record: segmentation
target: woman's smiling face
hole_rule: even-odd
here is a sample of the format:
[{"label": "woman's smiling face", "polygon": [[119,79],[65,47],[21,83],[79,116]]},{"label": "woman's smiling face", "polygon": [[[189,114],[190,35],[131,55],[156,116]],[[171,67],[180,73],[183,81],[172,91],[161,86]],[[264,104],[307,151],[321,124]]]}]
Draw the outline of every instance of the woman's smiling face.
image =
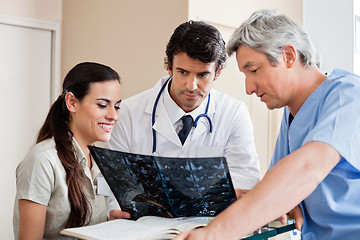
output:
[{"label": "woman's smiling face", "polygon": [[113,127],[119,117],[120,93],[120,84],[118,80],[110,80],[108,81],[91,83],[88,94],[80,101],[74,97],[74,108],[70,112],[71,116],[69,126],[74,136],[77,141],[87,145],[91,145],[97,141],[109,141]]}]

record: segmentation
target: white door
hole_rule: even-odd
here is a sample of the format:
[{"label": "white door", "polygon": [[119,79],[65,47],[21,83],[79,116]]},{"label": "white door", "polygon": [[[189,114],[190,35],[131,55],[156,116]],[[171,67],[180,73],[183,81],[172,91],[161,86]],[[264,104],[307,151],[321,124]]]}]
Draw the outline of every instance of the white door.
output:
[{"label": "white door", "polygon": [[6,24],[0,22],[0,106],[1,111],[0,126],[0,151],[1,155],[0,160],[1,167],[0,182],[1,197],[0,203],[1,209],[0,227],[1,239],[13,239],[12,220],[15,192],[15,171],[16,167],[31,146],[35,143],[36,135],[45,118],[50,106],[51,98],[51,84],[52,36],[52,32],[48,30],[43,30]]}]

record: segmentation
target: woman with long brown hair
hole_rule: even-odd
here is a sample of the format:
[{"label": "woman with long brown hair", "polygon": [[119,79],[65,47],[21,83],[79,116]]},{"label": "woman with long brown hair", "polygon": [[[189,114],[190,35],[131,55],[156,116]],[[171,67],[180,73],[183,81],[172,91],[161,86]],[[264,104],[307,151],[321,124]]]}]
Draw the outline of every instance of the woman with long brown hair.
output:
[{"label": "woman with long brown hair", "polygon": [[87,146],[92,145],[97,141],[108,141],[113,127],[119,116],[120,92],[120,78],[117,72],[105,65],[89,62],[85,62],[77,65],[69,71],[64,80],[62,93],[50,108],[48,115],[38,135],[36,145],[30,149],[27,155],[17,168],[16,173],[16,180],[17,190],[14,213],[14,231],[16,239],[64,239],[59,233],[64,227],[75,227],[93,224],[106,221],[109,202],[109,197],[98,194],[98,183],[102,176],[91,156]]}]

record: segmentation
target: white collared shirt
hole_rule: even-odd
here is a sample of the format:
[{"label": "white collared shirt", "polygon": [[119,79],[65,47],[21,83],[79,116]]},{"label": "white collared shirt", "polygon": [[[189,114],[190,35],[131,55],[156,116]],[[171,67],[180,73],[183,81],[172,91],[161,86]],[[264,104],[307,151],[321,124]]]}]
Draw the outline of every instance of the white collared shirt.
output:
[{"label": "white collared shirt", "polygon": [[168,88],[169,90],[169,85],[170,81],[169,81],[166,88],[164,89],[163,98],[163,103],[168,114],[170,120],[173,125],[176,132],[178,134],[180,130],[181,130],[183,126],[183,121],[182,123],[181,118],[185,115],[191,115],[194,121],[195,121],[196,117],[202,113],[206,112],[205,111],[208,99],[208,96],[204,99],[200,105],[192,111],[187,113],[185,113],[185,111],[179,107],[171,97]]}]

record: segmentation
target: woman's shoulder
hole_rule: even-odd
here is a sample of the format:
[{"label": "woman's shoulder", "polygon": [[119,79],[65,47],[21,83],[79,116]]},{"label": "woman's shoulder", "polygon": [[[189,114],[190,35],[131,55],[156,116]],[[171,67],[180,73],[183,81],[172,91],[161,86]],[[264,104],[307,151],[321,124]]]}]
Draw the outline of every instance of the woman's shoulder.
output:
[{"label": "woman's shoulder", "polygon": [[30,149],[24,159],[19,164],[16,171],[17,198],[25,199],[29,199],[40,204],[47,205],[51,196],[51,194],[55,187],[55,185],[60,183],[55,179],[62,179],[66,172],[62,169],[61,163],[57,155],[55,143],[52,139],[48,139],[36,144]]},{"label": "woman's shoulder", "polygon": [[46,155],[55,153],[56,155],[56,145],[54,140],[53,138],[51,139],[47,139],[36,144],[31,148],[29,152],[30,154],[41,155]]},{"label": "woman's shoulder", "polygon": [[30,149],[22,162],[22,164],[28,165],[41,164],[41,165],[48,164],[52,165],[56,164],[59,160],[57,154],[55,142],[53,139],[48,139],[43,141],[36,144],[32,147]]}]

